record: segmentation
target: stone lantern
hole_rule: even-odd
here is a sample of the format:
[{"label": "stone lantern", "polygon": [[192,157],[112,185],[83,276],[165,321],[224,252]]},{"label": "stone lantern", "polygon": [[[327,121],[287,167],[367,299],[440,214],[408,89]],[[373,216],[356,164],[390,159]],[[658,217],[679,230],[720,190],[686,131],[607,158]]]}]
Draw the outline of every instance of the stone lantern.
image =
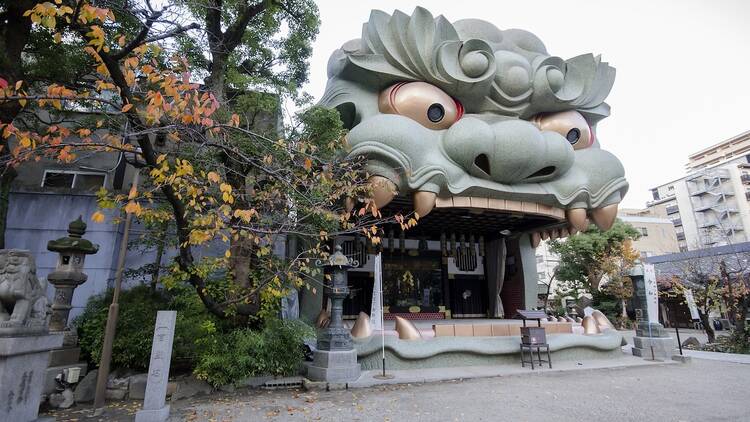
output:
[{"label": "stone lantern", "polygon": [[87,225],[82,220],[81,216],[76,220],[70,223],[68,229],[68,236],[55,240],[48,241],[47,250],[59,253],[59,257],[55,270],[47,276],[47,280],[56,287],[49,328],[54,332],[65,331],[75,288],[87,281],[87,275],[83,272],[85,256],[89,254],[94,254],[98,251],[99,246],[82,237],[85,233]]},{"label": "stone lantern", "polygon": [[350,331],[343,324],[343,300],[349,293],[347,274],[348,269],[359,264],[346,257],[342,252],[341,246],[337,245],[333,254],[326,261],[317,263],[331,274],[332,285],[326,287],[327,292],[331,299],[331,318],[329,326],[318,332],[317,349],[314,354],[313,362],[307,366],[307,376],[312,380],[318,381],[339,382],[354,381],[359,377],[361,370],[360,366],[357,362],[357,354],[353,347]]}]

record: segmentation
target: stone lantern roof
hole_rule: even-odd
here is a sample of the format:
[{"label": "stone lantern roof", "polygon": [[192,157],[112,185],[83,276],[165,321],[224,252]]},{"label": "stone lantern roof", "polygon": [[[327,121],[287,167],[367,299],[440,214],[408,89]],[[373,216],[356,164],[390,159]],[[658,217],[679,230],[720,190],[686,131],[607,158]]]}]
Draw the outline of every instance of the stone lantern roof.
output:
[{"label": "stone lantern roof", "polygon": [[81,237],[86,233],[87,224],[82,220],[82,216],[77,217],[79,218],[70,223],[68,229],[68,236],[49,241],[47,245],[47,250],[60,253],[69,252],[76,252],[86,254],[93,254],[97,252],[100,246],[88,240]]}]

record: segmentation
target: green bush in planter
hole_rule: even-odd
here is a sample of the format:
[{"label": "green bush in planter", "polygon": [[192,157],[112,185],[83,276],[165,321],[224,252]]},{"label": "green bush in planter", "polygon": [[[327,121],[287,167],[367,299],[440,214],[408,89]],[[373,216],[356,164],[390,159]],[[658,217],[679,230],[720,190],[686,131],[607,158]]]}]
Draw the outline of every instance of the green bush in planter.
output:
[{"label": "green bush in planter", "polygon": [[[177,310],[177,316],[173,346],[172,365],[174,369],[192,369],[197,358],[201,353],[201,343],[196,340],[207,336],[206,321],[212,321],[213,317],[206,312],[193,290],[182,290],[176,289],[167,293],[160,291],[153,291],[147,286],[137,286],[121,293],[119,303],[119,314],[114,343],[111,364],[113,368],[127,368],[144,372],[148,368],[156,314],[160,310]],[[84,311],[73,323],[77,328],[83,358],[93,365],[99,364],[108,311],[112,298],[112,290],[90,298]]]},{"label": "green bush in planter", "polygon": [[249,377],[266,375],[285,376],[296,374],[304,357],[302,346],[303,340],[315,337],[315,332],[311,327],[298,320],[280,320],[275,319],[267,321],[262,331],[255,331],[248,329],[238,329],[224,333],[216,332],[205,339],[206,345],[194,372],[198,378],[203,379],[215,386],[233,384]]}]

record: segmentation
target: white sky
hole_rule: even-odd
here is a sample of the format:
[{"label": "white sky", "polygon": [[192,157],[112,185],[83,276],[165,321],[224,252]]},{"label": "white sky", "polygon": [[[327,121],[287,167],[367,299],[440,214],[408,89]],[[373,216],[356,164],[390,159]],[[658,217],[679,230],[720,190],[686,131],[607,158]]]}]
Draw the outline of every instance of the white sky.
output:
[{"label": "white sky", "polygon": [[392,13],[396,8],[410,15],[416,5],[423,5],[435,15],[443,14],[450,22],[465,18],[480,18],[495,24],[499,29],[519,28],[531,31],[543,40],[550,54],[566,58],[585,53],[598,54],[618,70],[615,85],[607,101],[612,106],[612,114],[598,125],[598,137],[603,147],[617,155],[624,164],[631,187],[621,206],[642,208],[651,196],[647,189],[683,176],[688,154],[750,129],[750,0],[625,0],[616,2],[587,0],[525,0],[521,1],[437,0],[417,2],[404,0],[355,1],[319,0],[322,23],[311,63],[310,82],[305,89],[317,99],[321,97],[326,83],[326,64],[330,53],[347,40],[360,37],[362,24],[368,20],[370,8]]}]

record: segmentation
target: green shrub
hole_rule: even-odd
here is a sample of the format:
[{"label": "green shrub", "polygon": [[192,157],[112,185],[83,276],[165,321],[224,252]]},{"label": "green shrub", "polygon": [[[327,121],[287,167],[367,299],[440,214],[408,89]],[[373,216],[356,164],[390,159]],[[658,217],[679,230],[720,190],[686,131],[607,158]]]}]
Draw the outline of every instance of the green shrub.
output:
[{"label": "green shrub", "polygon": [[[176,290],[169,293],[153,291],[147,286],[137,286],[121,293],[119,303],[119,314],[113,347],[111,364],[113,368],[128,368],[136,370],[144,370],[148,368],[157,310],[177,310],[177,316],[173,346],[172,365],[175,369],[192,369],[197,358],[201,353],[201,344],[197,340],[207,335],[206,322],[212,319],[192,290]],[[112,299],[112,290],[90,298],[84,311],[73,323],[77,328],[83,358],[93,365],[99,364],[109,306]]]},{"label": "green shrub", "polygon": [[620,320],[622,313],[622,308],[621,301],[616,297],[605,292],[597,291],[592,294],[592,298],[591,307],[600,311],[605,314],[610,321],[615,322]]},{"label": "green shrub", "polygon": [[304,357],[302,346],[304,340],[315,336],[314,329],[299,320],[280,320],[274,319],[268,321],[262,331],[255,331],[248,329],[239,329],[225,333],[216,332],[205,340],[207,344],[194,372],[198,378],[203,379],[215,386],[235,383],[251,376],[272,375],[283,376],[296,374]]}]

